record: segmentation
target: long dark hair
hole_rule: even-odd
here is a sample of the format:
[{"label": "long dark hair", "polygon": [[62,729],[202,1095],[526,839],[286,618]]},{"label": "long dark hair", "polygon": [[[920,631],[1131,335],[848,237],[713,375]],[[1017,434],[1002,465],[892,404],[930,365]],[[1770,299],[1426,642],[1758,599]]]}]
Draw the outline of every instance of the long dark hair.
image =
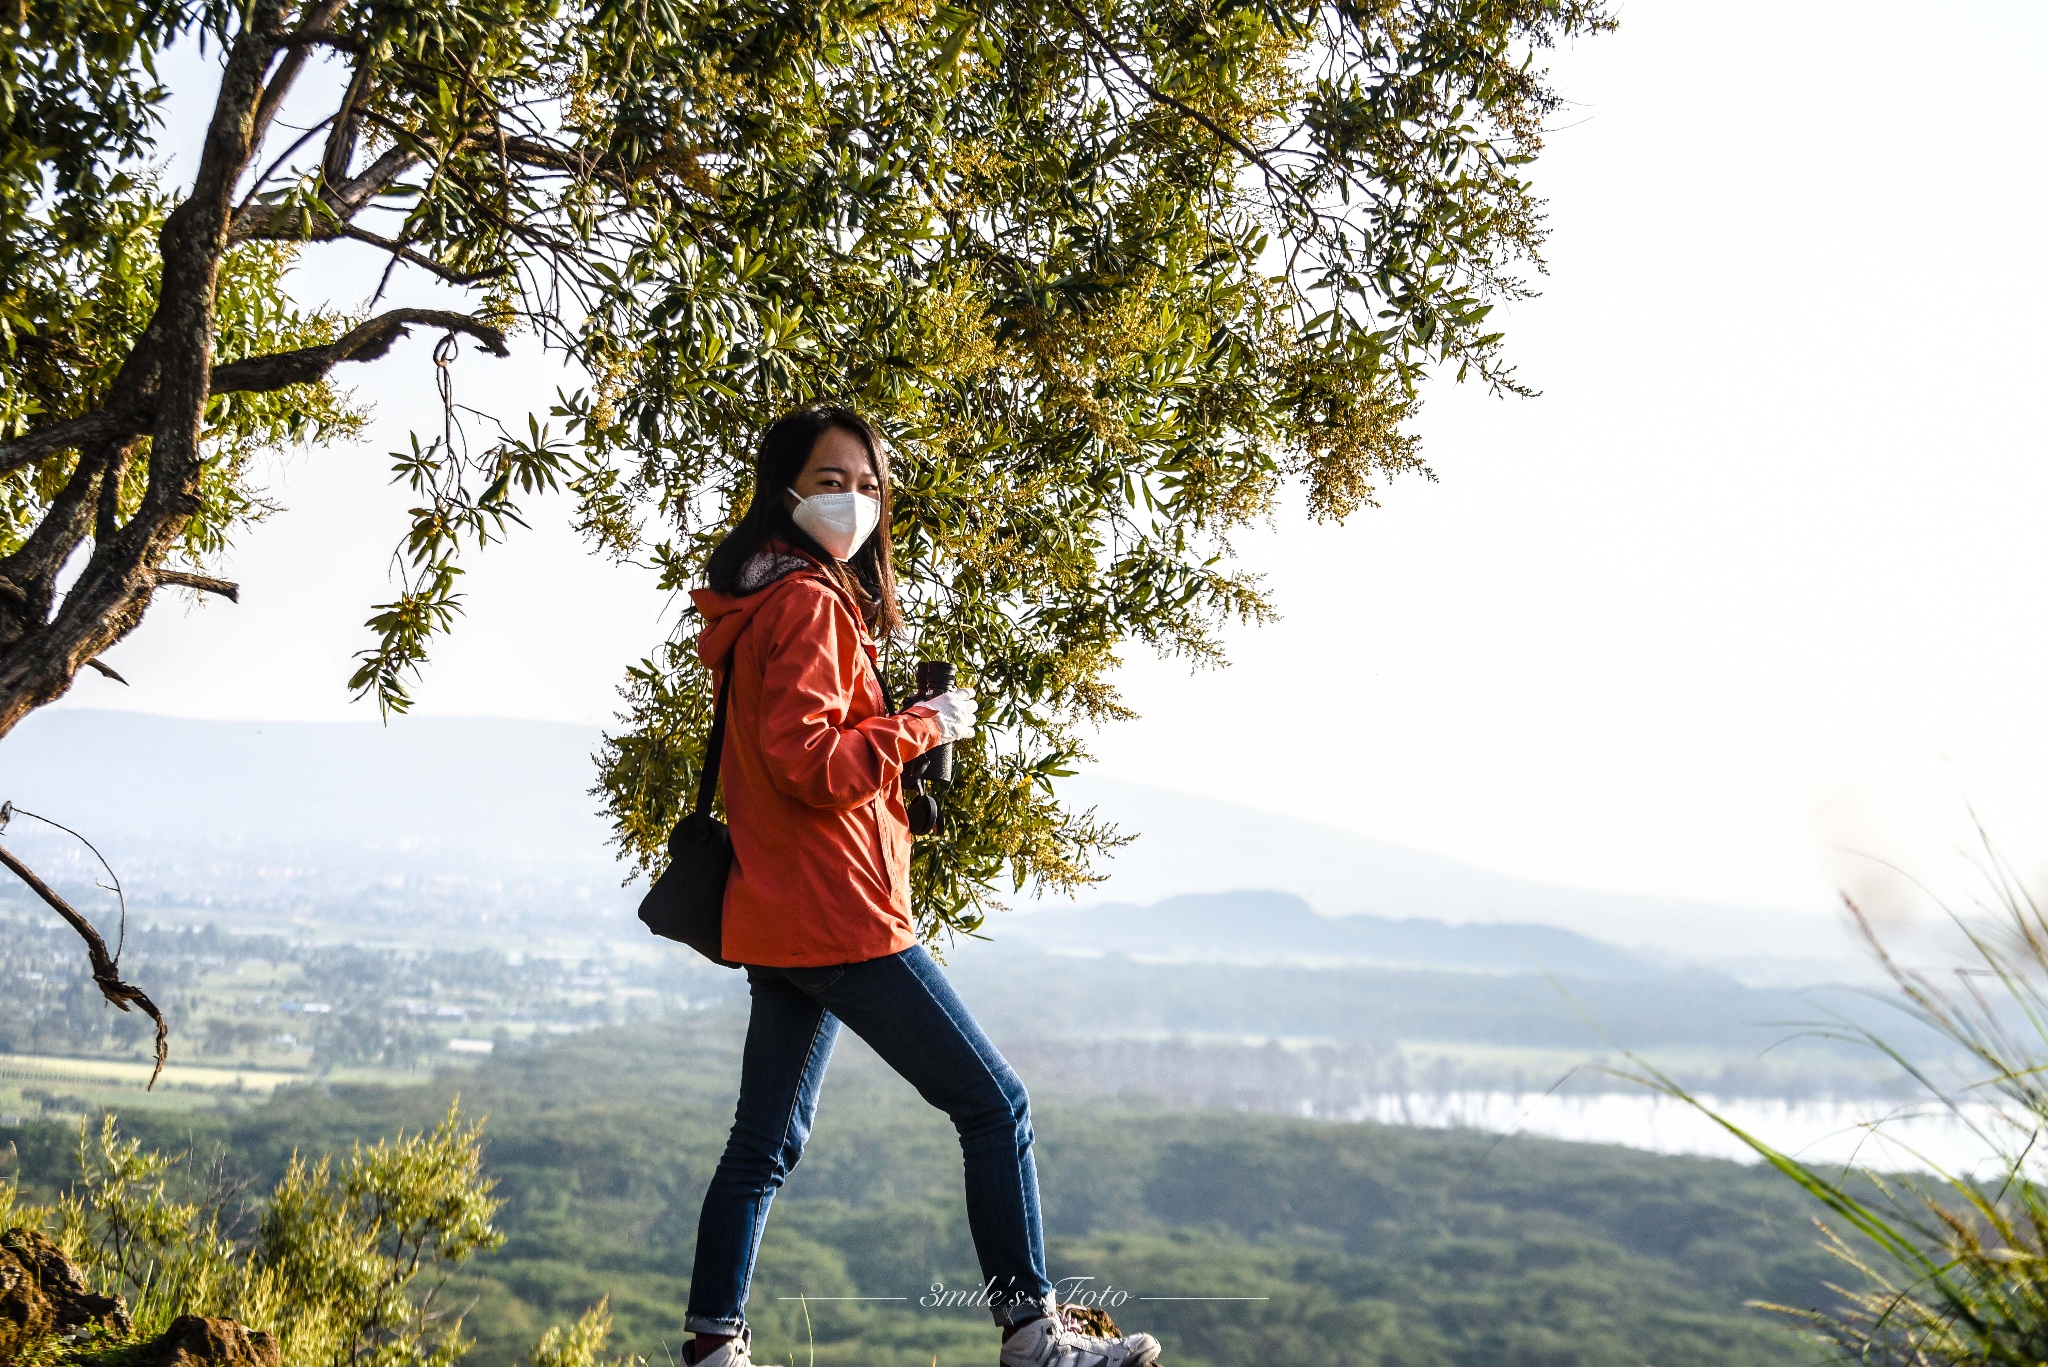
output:
[{"label": "long dark hair", "polygon": [[[878,641],[902,630],[903,622],[896,598],[890,534],[892,506],[891,487],[880,438],[871,425],[851,408],[814,404],[779,417],[765,432],[757,455],[753,498],[741,521],[716,545],[708,561],[708,584],[714,592],[736,597],[759,589],[743,587],[742,574],[752,557],[777,543],[798,549],[821,563],[860,602],[867,629]],[[835,427],[861,440],[877,473],[880,517],[876,531],[843,566],[795,524],[781,494],[796,482],[821,436]]]}]

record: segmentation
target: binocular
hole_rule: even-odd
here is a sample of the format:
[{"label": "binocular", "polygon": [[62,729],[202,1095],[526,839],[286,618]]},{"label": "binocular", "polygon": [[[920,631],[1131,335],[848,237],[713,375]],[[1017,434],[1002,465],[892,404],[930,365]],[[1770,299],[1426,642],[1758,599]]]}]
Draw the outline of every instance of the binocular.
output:
[{"label": "binocular", "polygon": [[[929,790],[932,785],[950,784],[952,780],[952,746],[950,742],[935,747],[908,763],[904,770],[907,815],[912,833],[917,836],[932,834],[942,829],[943,817],[937,796]],[[952,664],[942,661],[923,661],[917,666],[912,704],[927,701],[953,688],[955,675]]]}]

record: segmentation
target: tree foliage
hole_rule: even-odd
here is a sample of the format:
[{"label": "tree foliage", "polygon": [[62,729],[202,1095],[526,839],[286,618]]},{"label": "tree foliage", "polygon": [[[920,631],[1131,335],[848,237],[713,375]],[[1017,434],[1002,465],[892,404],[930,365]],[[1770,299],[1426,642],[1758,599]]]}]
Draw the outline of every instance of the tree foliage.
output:
[{"label": "tree foliage", "polygon": [[[224,1172],[194,1173],[186,1155],[166,1155],[120,1134],[111,1114],[79,1131],[76,1181],[47,1209],[23,1204],[14,1186],[0,1181],[0,1227],[47,1229],[100,1292],[122,1297],[132,1316],[131,1342],[147,1342],[184,1314],[224,1316],[277,1335],[285,1367],[454,1367],[469,1346],[460,1321],[436,1306],[436,1291],[449,1270],[504,1242],[492,1221],[500,1205],[482,1171],[481,1124],[463,1124],[454,1106],[435,1128],[355,1148],[344,1162],[293,1158],[267,1199],[250,1206]],[[536,1350],[535,1363],[594,1367],[610,1321],[601,1305],[572,1327],[550,1329]]]},{"label": "tree foliage", "polygon": [[[1208,661],[1221,624],[1271,611],[1260,586],[1232,565],[1231,538],[1298,487],[1315,518],[1346,517],[1392,475],[1423,468],[1411,427],[1419,380],[1435,369],[1515,389],[1490,312],[1540,259],[1542,215],[1525,172],[1558,99],[1537,62],[1544,47],[1609,25],[1598,0],[583,0],[261,0],[142,5],[61,0],[27,7],[0,68],[0,519],[0,729],[67,689],[76,671],[132,628],[159,587],[222,587],[167,560],[210,562],[265,508],[248,457],[283,442],[345,436],[362,416],[330,384],[334,365],[377,358],[410,325],[441,329],[444,378],[459,335],[564,357],[579,380],[541,412],[490,415],[473,448],[456,418],[394,459],[417,494],[395,598],[377,607],[353,687],[400,711],[432,638],[460,614],[459,555],[517,526],[529,496],[566,487],[579,525],[602,554],[654,562],[671,588],[695,583],[708,549],[750,499],[748,459],[763,424],[794,404],[825,398],[861,406],[889,435],[909,633],[888,652],[899,682],[918,657],[952,659],[994,723],[963,754],[946,835],[921,843],[914,879],[926,930],[972,930],[1001,887],[1075,887],[1116,834],[1054,797],[1087,725],[1125,716],[1109,680],[1120,649],[1137,646]],[[625,850],[647,864],[694,784],[709,701],[684,626],[630,672],[598,785]],[[203,155],[175,194],[145,173],[163,99],[154,60],[172,42],[206,42],[223,72]],[[314,250],[381,253],[384,280],[359,313],[307,311],[291,305],[286,272]],[[88,543],[83,572],[60,596],[58,570]]]}]

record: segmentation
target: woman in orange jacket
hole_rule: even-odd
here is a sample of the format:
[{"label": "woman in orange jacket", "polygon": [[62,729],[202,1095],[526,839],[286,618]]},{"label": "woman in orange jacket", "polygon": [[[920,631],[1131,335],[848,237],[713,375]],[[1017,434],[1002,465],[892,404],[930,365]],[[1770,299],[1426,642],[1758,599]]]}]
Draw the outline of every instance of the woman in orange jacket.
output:
[{"label": "woman in orange jacket", "polygon": [[910,833],[899,780],[904,763],[934,746],[973,734],[975,702],[958,691],[892,714],[881,684],[875,640],[901,630],[889,545],[890,498],[883,448],[869,424],[846,408],[812,407],[782,417],[764,434],[752,506],[711,555],[707,586],[692,595],[706,621],[698,649],[719,687],[731,676],[721,773],[734,857],[723,908],[723,955],[747,966],[752,1002],[735,1123],[702,1207],[686,1322],[688,1367],[750,1367],[750,1337],[742,1314],[770,1203],[807,1142],[822,1080],[842,1022],[954,1121],[963,1148],[969,1226],[986,1283],[980,1294],[1003,1331],[1001,1367],[1150,1367],[1160,1348],[1149,1334],[1107,1339],[1083,1334],[1057,1313],[1046,1272],[1028,1100],[1021,1081],[979,1027],[915,934],[909,898]]}]

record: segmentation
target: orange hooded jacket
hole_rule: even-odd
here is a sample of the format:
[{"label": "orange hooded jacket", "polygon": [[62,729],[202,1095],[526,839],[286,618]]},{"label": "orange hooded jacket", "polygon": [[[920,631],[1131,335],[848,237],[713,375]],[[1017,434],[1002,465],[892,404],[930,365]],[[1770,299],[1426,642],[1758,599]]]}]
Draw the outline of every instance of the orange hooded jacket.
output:
[{"label": "orange hooded jacket", "polygon": [[773,967],[815,967],[859,962],[892,954],[917,944],[909,898],[910,833],[899,780],[902,764],[940,742],[942,725],[929,709],[888,716],[857,604],[815,561],[807,557],[761,589],[737,598],[698,588],[691,596],[706,621],[697,651],[720,685],[731,653],[732,680],[720,775],[734,856],[724,902],[723,957],[735,962]]}]

